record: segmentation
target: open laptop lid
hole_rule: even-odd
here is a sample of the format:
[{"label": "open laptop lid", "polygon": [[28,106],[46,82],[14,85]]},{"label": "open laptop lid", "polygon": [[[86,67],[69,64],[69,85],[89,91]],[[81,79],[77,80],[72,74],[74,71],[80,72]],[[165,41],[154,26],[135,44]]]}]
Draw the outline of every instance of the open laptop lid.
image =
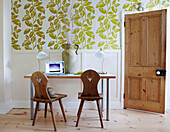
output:
[{"label": "open laptop lid", "polygon": [[64,61],[46,61],[45,64],[45,74],[64,74]]}]

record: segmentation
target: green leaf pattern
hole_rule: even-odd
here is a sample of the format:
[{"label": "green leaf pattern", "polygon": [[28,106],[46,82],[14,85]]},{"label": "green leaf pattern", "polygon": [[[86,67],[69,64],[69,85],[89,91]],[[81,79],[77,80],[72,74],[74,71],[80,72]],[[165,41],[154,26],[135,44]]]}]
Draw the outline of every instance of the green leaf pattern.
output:
[{"label": "green leaf pattern", "polygon": [[21,50],[21,47],[18,43],[19,34],[21,31],[21,23],[18,16],[19,14],[19,10],[21,6],[21,0],[11,0],[11,22],[12,20],[11,29],[11,41],[12,49],[17,50]]},{"label": "green leaf pattern", "polygon": [[101,16],[98,17],[98,21],[100,24],[96,32],[102,40],[98,42],[98,47],[101,47],[105,49],[119,49],[119,45],[117,43],[117,35],[120,30],[120,23],[118,19],[116,18],[117,14],[117,9],[120,5],[119,0],[109,1],[111,0],[99,0],[101,1],[97,3],[96,8],[98,8],[100,13],[101,13]]},{"label": "green leaf pattern", "polygon": [[135,5],[143,4],[145,9],[150,11],[153,10],[162,9],[166,8],[170,6],[170,0],[150,0],[146,1],[138,0],[11,0],[11,46],[12,50],[40,50],[44,49],[57,50],[61,48],[61,44],[68,42],[80,45],[80,49],[97,49],[101,48],[108,49],[120,49],[120,15],[122,11],[137,11],[140,9],[135,9]]},{"label": "green leaf pattern", "polygon": [[46,32],[49,36],[51,40],[48,44],[48,47],[53,50],[59,49],[61,48],[60,45],[67,42],[67,35],[70,30],[70,20],[69,20],[67,15],[69,11],[70,1],[70,0],[66,1],[68,0],[52,0],[47,4],[46,8],[49,9],[50,13],[50,16],[48,17],[48,21],[50,24]]},{"label": "green leaf pattern", "polygon": [[134,7],[136,5],[140,5],[141,4],[141,0],[126,0],[126,1],[123,6],[123,10],[126,11],[139,11],[139,6],[136,10]]},{"label": "green leaf pattern", "polygon": [[146,9],[148,9],[150,11],[156,9],[162,9],[166,8],[170,6],[169,0],[162,0],[164,1],[158,0],[149,0],[148,4],[146,5]]},{"label": "green leaf pattern", "polygon": [[27,0],[27,2],[24,6],[25,14],[23,18],[22,17],[22,21],[27,27],[24,31],[25,40],[23,41],[22,46],[23,48],[24,46],[25,50],[32,50],[36,49],[41,50],[43,49],[43,45],[45,44],[45,34],[42,30],[43,24],[43,20],[46,18],[45,13],[45,9],[42,5],[42,0]]},{"label": "green leaf pattern", "polygon": [[74,13],[71,20],[76,27],[77,28],[73,28],[73,32],[72,32],[74,36],[74,43],[80,45],[80,49],[92,49],[94,44],[95,44],[95,35],[92,29],[93,21],[95,18],[95,9],[92,5],[92,1],[88,0],[77,0],[76,3],[73,4],[73,7]]}]

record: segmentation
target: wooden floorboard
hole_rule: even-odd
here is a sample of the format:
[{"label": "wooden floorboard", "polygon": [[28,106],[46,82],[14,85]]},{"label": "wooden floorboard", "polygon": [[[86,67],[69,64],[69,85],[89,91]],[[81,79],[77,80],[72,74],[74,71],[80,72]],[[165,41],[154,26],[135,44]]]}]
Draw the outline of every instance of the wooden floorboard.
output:
[{"label": "wooden floorboard", "polygon": [[[165,115],[161,114],[149,113],[145,112],[130,110],[111,110],[110,114],[110,121],[106,121],[105,118],[105,113],[103,122],[104,124],[104,129],[101,128],[97,110],[83,110],[82,113],[79,124],[79,127],[75,127],[77,110],[70,110],[66,111],[67,122],[65,123],[60,110],[54,110],[56,120],[57,130],[59,132],[76,132],[74,131],[83,132],[170,132],[170,110],[166,111]],[[0,132],[52,132],[53,130],[53,126],[50,111],[49,113],[49,109],[47,113],[47,118],[44,118],[44,110],[39,111],[37,115],[37,120],[36,118],[35,126],[32,126],[32,120],[30,120],[30,109],[12,109],[8,114],[4,115],[0,115]]]}]

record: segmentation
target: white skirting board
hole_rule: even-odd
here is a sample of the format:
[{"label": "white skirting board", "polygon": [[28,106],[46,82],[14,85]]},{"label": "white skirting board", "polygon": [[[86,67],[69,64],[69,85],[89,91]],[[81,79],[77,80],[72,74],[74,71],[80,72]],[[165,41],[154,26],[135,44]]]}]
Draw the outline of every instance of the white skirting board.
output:
[{"label": "white skirting board", "polygon": [[[0,114],[7,114],[11,109],[16,108],[30,108],[30,101],[14,101],[10,100],[5,103],[0,103]],[[73,102],[67,102],[63,101],[63,105],[65,110],[78,110],[79,104],[80,102],[79,101]],[[83,109],[96,109],[96,103],[94,102],[85,102]],[[121,103],[119,102],[110,102],[110,109],[122,109]],[[58,102],[56,101],[54,104],[53,108],[59,110],[60,110],[60,107]],[[166,103],[167,107],[165,108],[170,109],[170,101]],[[45,107],[44,103],[40,104],[41,109],[44,109]],[[104,110],[106,105],[104,102]],[[35,102],[34,105],[35,107]],[[49,106],[48,107],[49,109]]]},{"label": "white skirting board", "polygon": [[[65,110],[78,110],[80,102],[80,100],[79,100],[72,102],[67,101],[63,101],[63,105]],[[14,101],[14,108],[30,108],[30,102],[28,101]],[[97,106],[95,101],[86,101],[84,104],[83,109],[97,109]],[[110,109],[120,109],[122,108],[120,102],[110,102]],[[53,108],[56,109],[60,109],[59,102],[57,101],[53,103]],[[45,104],[44,103],[40,103],[40,108],[43,109],[45,108]],[[106,103],[104,103],[104,109],[106,109]],[[36,101],[35,103],[34,101],[34,109],[35,107]]]}]

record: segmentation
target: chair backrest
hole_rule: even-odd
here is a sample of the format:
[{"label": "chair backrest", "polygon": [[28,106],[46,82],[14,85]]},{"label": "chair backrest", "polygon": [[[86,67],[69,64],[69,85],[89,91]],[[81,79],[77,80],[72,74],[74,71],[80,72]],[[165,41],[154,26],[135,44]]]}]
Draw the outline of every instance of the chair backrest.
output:
[{"label": "chair backrest", "polygon": [[34,85],[35,91],[35,93],[34,98],[49,99],[50,99],[50,98],[47,91],[47,86],[48,78],[42,73],[38,71],[36,72],[34,72],[31,77],[31,79]]},{"label": "chair backrest", "polygon": [[92,70],[88,70],[84,72],[83,72],[81,76],[81,79],[83,83],[83,91],[82,96],[94,96],[96,97],[97,96],[98,98],[99,94],[97,88],[98,83],[100,79],[100,77],[98,73],[96,71]]}]

